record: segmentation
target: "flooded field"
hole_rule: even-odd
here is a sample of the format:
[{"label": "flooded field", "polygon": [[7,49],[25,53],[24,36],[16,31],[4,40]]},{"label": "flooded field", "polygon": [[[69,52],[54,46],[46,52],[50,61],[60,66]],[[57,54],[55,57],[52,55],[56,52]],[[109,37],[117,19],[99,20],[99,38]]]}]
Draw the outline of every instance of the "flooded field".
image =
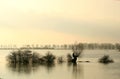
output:
[{"label": "flooded field", "polygon": [[[119,79],[120,77],[120,52],[119,52],[115,50],[84,50],[81,57],[79,58],[77,64],[71,64],[66,62],[62,63],[59,63],[55,62],[54,64],[50,65],[32,65],[24,65],[26,66],[20,65],[11,65],[7,63],[6,56],[8,56],[9,55],[11,50],[0,50],[0,78],[5,79]],[[43,55],[49,51],[53,53],[56,57],[61,56],[63,56],[66,60],[66,56],[68,53],[72,53],[72,51],[70,50],[32,50],[39,53],[42,55]],[[106,54],[110,55],[110,56],[114,61],[114,63],[106,64],[104,64],[98,63],[98,59],[102,57],[103,55],[107,55]],[[91,61],[89,62],[78,62],[80,61]]]}]

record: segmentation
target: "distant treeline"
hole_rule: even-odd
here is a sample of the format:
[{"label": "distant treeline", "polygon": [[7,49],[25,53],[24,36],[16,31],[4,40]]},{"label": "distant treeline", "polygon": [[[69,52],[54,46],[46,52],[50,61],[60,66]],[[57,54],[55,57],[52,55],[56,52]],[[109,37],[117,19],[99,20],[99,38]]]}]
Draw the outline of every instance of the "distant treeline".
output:
[{"label": "distant treeline", "polygon": [[[120,43],[113,44],[111,43],[78,43],[80,47],[82,47],[84,49],[91,49],[89,50],[96,49],[112,49],[110,50],[116,49],[120,51]],[[30,45],[23,45],[23,46],[19,48],[23,49],[29,48],[30,49],[59,49],[57,50],[61,49],[59,50],[64,49],[68,50],[66,49],[70,50],[69,49],[71,50],[74,45],[75,44],[69,44],[57,45],[53,44],[55,45],[41,45],[37,44],[34,44]],[[12,46],[1,46],[0,49],[8,48],[9,49],[15,49],[20,47],[16,47],[18,46],[16,45]]]},{"label": "distant treeline", "polygon": [[[94,43],[78,43],[80,47],[82,47],[84,49],[112,49],[110,50],[115,49],[116,49],[120,50],[120,43],[113,44],[109,43],[100,43],[102,44]],[[45,46],[41,45],[33,45],[35,46],[31,45],[33,46],[29,45],[25,45],[24,47],[21,48],[27,48],[40,49],[73,49],[71,48],[75,45],[73,44],[66,44],[62,45],[43,45]]]}]

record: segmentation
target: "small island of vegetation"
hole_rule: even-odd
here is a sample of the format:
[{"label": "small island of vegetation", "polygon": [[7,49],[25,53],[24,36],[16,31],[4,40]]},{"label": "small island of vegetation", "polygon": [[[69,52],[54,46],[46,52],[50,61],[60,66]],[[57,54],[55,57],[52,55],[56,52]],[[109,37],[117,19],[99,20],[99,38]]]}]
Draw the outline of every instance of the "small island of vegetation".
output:
[{"label": "small island of vegetation", "polygon": [[109,55],[104,55],[103,57],[99,59],[99,62],[102,63],[106,64],[115,62],[112,60],[114,59],[111,59]]},{"label": "small island of vegetation", "polygon": [[55,57],[52,53],[48,52],[48,54],[47,52],[45,56],[41,56],[39,53],[33,52],[29,50],[16,50],[18,51],[14,51],[10,53],[12,54],[8,55],[7,60],[10,62],[8,63],[17,64],[15,63],[24,64],[34,64],[36,63],[39,64],[37,63],[41,64],[50,63],[54,63]]}]

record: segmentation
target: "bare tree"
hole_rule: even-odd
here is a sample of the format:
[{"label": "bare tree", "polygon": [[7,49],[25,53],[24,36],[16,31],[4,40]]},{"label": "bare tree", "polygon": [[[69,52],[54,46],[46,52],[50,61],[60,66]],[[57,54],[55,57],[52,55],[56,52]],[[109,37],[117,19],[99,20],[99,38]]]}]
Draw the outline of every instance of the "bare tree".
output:
[{"label": "bare tree", "polygon": [[76,63],[78,57],[81,56],[82,50],[83,52],[84,47],[82,43],[78,43],[80,44],[74,44],[72,47],[73,54],[72,55],[73,59],[72,60],[73,63]]}]

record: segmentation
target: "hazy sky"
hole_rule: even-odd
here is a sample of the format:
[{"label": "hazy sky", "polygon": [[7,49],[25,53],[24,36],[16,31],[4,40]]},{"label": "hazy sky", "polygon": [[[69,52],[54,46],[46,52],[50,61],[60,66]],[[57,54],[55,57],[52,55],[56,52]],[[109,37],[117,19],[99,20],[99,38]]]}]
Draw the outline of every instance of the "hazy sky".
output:
[{"label": "hazy sky", "polygon": [[54,44],[74,43],[75,41],[82,42],[113,42],[111,43],[119,42],[120,36],[120,1],[118,0],[0,0],[0,44],[32,44],[36,43],[41,44],[51,44],[56,43]]}]

